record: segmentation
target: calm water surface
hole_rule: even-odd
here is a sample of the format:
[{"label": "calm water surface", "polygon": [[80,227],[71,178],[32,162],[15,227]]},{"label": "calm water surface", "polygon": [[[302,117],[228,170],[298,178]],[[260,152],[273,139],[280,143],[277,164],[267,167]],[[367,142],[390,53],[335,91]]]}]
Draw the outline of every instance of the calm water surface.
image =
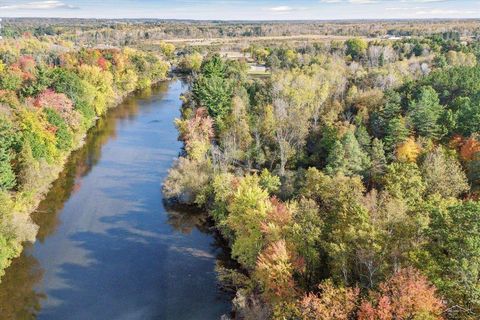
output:
[{"label": "calm water surface", "polygon": [[224,255],[214,236],[209,233],[204,214],[194,214],[179,210],[166,209],[162,201],[161,184],[181,148],[172,120],[179,115],[179,96],[184,89],[180,80],[163,83],[148,91],[131,96],[119,107],[110,111],[89,134],[85,146],[73,154],[67,166],[33,217],[40,228],[36,243],[27,247],[22,255],[9,268],[0,285],[0,319],[83,319],[176,319],[218,319],[230,310],[229,297],[218,290],[214,269],[215,261]]}]

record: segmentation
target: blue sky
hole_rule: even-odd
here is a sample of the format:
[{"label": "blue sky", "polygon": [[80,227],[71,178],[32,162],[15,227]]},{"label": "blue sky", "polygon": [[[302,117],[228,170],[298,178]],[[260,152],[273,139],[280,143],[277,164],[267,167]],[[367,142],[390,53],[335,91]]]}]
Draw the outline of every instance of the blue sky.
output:
[{"label": "blue sky", "polygon": [[480,0],[332,0],[311,0],[289,1],[255,0],[179,0],[175,1],[161,0],[103,0],[99,1],[89,0],[0,0],[0,17],[75,17],[98,18],[155,18],[178,19],[198,19],[247,20],[282,20],[315,19],[326,20],[330,19],[425,18],[480,18]]}]

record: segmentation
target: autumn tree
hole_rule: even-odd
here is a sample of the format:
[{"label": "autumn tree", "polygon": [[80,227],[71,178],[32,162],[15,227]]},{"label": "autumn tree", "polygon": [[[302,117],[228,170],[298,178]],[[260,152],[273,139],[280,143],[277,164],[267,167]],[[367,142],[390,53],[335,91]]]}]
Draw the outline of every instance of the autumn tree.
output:
[{"label": "autumn tree", "polygon": [[421,167],[422,175],[426,185],[426,192],[429,194],[433,194],[437,193],[444,197],[456,197],[469,190],[469,186],[467,182],[467,178],[459,162],[455,157],[455,155],[450,154],[441,147],[437,147],[435,150],[427,155],[424,160]]},{"label": "autumn tree", "polygon": [[239,184],[230,201],[227,209],[229,213],[226,222],[228,226],[234,233],[234,239],[232,247],[232,255],[241,263],[246,267],[253,269],[256,263],[258,255],[263,247],[261,224],[271,207],[268,192],[259,186],[260,181],[258,175],[249,175],[240,180]]},{"label": "autumn tree", "polygon": [[[295,154],[298,149],[302,148],[305,144],[310,125],[309,126],[310,114],[304,100],[299,100],[300,96],[291,92],[291,90],[288,86],[290,81],[295,81],[295,78],[290,78],[276,83],[273,88],[273,104],[275,124],[275,139],[278,147],[280,164],[279,171],[281,176],[285,176],[285,168],[288,160]],[[276,76],[281,77],[282,73]]]},{"label": "autumn tree", "polygon": [[403,199],[409,206],[413,207],[421,201],[425,191],[425,184],[422,178],[421,173],[417,165],[413,163],[403,163],[395,162],[388,165],[386,173],[384,177],[384,187],[387,192],[398,199]]},{"label": "autumn tree", "polygon": [[274,303],[282,301],[283,302],[293,298],[295,294],[295,284],[293,278],[293,267],[286,244],[284,240],[279,240],[269,245],[259,256],[256,265],[255,274],[263,288],[264,294],[268,300]]},{"label": "autumn tree", "polygon": [[176,125],[180,132],[182,138],[185,143],[185,147],[189,157],[197,161],[202,160],[209,149],[211,141],[214,135],[213,124],[213,120],[208,115],[204,108],[198,108],[194,116],[188,120],[176,120]]},{"label": "autumn tree", "polygon": [[471,137],[462,142],[462,144],[460,150],[460,155],[462,160],[466,161],[470,161],[474,159],[478,152],[479,154],[480,152],[480,141],[478,141],[478,139],[476,135],[472,135]]},{"label": "autumn tree", "polygon": [[239,95],[232,98],[232,109],[230,114],[225,119],[225,128],[220,135],[219,140],[225,154],[228,154],[228,157],[235,161],[243,161],[247,159],[249,150],[253,142],[248,121],[249,120],[247,111],[246,98],[242,99]]},{"label": "autumn tree", "polygon": [[362,302],[358,312],[358,319],[361,320],[418,319],[443,319],[444,303],[436,294],[436,290],[419,271],[411,268],[406,268],[397,272],[389,279],[385,283],[380,284],[378,292],[372,291],[370,294],[370,299]]},{"label": "autumn tree", "polygon": [[315,320],[320,319],[325,320],[329,319],[348,320],[353,316],[358,302],[357,302],[360,292],[358,288],[351,288],[335,287],[331,281],[325,281],[318,286],[319,294],[310,293],[305,295],[298,304],[302,314],[301,319],[306,320]]},{"label": "autumn tree", "polygon": [[412,138],[409,138],[404,142],[397,146],[396,151],[396,158],[398,161],[409,162],[415,163],[419,155],[421,150],[419,146],[416,142],[414,138],[410,137]]}]

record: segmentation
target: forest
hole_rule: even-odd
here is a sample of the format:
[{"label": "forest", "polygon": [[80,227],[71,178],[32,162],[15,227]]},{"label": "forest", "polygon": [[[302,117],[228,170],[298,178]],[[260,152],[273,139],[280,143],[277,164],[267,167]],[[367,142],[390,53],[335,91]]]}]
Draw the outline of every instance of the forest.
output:
[{"label": "forest", "polygon": [[182,118],[176,120],[180,138],[184,143],[184,152],[170,171],[164,185],[164,194],[173,201],[205,208],[218,230],[228,243],[237,267],[217,264],[217,272],[225,290],[235,293],[234,306],[238,319],[477,319],[480,312],[480,126],[480,47],[477,41],[462,41],[445,33],[389,41],[368,41],[355,37],[342,41],[264,46],[256,44],[245,49],[257,63],[267,66],[272,74],[268,77],[249,76],[245,62],[211,53],[192,62],[192,53],[183,65],[183,71],[189,74],[189,89],[183,96]]},{"label": "forest", "polygon": [[480,36],[478,20],[456,20],[452,19],[424,20],[362,20],[350,21],[346,20],[332,21],[212,21],[137,19],[68,19],[46,18],[5,18],[3,22],[3,36],[11,38],[18,38],[26,33],[39,37],[48,36],[70,41],[83,46],[101,45],[129,46],[158,41],[196,38],[207,39],[211,38],[232,39],[252,41],[252,37],[260,37],[310,35],[380,38],[386,36],[414,36],[421,37],[445,33],[454,38],[464,37],[470,39],[476,39]]},{"label": "forest", "polygon": [[13,259],[21,253],[23,242],[34,242],[38,227],[31,220],[29,215],[48,191],[50,185],[57,177],[70,153],[82,145],[87,132],[106,111],[117,104],[129,93],[137,89],[148,88],[155,82],[165,79],[170,67],[168,60],[165,56],[152,54],[129,48],[95,49],[76,49],[71,42],[37,38],[26,35],[19,39],[7,39],[0,42],[0,278]]},{"label": "forest", "polygon": [[[86,136],[97,120],[131,93],[176,75],[186,82],[180,117],[174,121],[184,147],[164,182],[162,191],[169,204],[196,207],[206,213],[216,236],[226,243],[231,262],[217,261],[215,271],[224,292],[232,295],[236,319],[281,319],[396,320],[479,319],[480,309],[480,66],[479,24],[477,20],[281,22],[125,20],[6,18],[0,42],[0,278],[27,242],[34,242],[38,227],[29,216],[46,194],[72,152],[83,145]],[[172,42],[186,38],[221,39],[196,45]],[[266,38],[311,35],[332,36],[322,40]]]}]

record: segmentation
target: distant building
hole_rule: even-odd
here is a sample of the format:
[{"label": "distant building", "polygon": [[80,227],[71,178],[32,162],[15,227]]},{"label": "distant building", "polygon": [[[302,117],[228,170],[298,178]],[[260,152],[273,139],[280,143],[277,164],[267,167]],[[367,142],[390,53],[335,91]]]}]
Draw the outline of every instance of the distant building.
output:
[{"label": "distant building", "polygon": [[267,72],[267,67],[263,65],[253,64],[255,65],[250,65],[250,71],[253,72]]},{"label": "distant building", "polygon": [[246,53],[239,51],[222,51],[224,52],[220,52],[220,53],[224,58],[232,60],[240,60],[247,59],[247,61],[250,57],[250,53]]},{"label": "distant building", "polygon": [[400,36],[391,35],[387,35],[383,37],[386,39],[391,40],[400,40],[404,38]]}]

